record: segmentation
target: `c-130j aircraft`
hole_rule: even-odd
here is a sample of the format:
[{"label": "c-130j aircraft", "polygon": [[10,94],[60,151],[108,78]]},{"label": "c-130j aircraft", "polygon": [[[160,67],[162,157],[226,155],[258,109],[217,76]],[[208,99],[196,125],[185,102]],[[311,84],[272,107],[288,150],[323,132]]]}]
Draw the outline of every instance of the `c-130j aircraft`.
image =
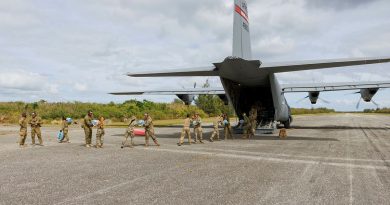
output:
[{"label": "c-130j aircraft", "polygon": [[365,102],[370,102],[372,98],[380,88],[386,88],[390,87],[390,81],[372,82],[358,82],[309,84],[295,85],[280,85],[275,74],[278,73],[328,68],[381,63],[390,62],[390,57],[374,58],[354,58],[327,60],[303,61],[298,62],[268,63],[252,59],[249,23],[247,4],[245,0],[234,0],[234,11],[233,41],[233,55],[224,59],[224,61],[208,66],[196,68],[157,71],[142,73],[128,73],[127,75],[133,77],[161,77],[206,76],[219,76],[222,84],[223,88],[214,88],[165,90],[125,92],[110,93],[116,95],[140,95],[144,94],[157,95],[176,95],[187,104],[190,104],[196,95],[203,94],[211,94],[218,95],[226,104],[230,103],[233,107],[238,117],[242,119],[243,113],[247,113],[254,108],[258,110],[257,122],[271,122],[279,122],[289,129],[292,120],[290,108],[284,96],[284,93],[293,92],[307,92],[312,105],[316,103],[321,91],[360,90],[361,97]]}]

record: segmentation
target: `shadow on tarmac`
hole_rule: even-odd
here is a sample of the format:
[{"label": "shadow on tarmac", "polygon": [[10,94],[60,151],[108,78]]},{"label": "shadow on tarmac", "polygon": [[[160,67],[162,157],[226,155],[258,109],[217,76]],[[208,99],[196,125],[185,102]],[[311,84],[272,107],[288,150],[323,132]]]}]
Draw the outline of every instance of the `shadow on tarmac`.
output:
[{"label": "shadow on tarmac", "polygon": [[384,127],[365,127],[347,126],[291,126],[291,129],[318,129],[333,130],[331,129],[338,130],[352,130],[359,129],[357,130],[364,129],[381,130],[385,130],[388,128]]}]

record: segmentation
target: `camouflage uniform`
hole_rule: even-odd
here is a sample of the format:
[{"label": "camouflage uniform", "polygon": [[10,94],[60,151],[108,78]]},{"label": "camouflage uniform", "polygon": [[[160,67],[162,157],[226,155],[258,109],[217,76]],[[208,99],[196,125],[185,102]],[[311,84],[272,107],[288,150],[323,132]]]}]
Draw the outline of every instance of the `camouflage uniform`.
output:
[{"label": "camouflage uniform", "polygon": [[185,136],[186,136],[187,134],[189,143],[191,146],[191,134],[190,130],[191,120],[188,116],[184,121],[183,127],[181,135],[179,142],[179,147],[182,143],[183,144]]},{"label": "camouflage uniform", "polygon": [[29,123],[31,127],[31,132],[32,144],[35,144],[35,135],[37,135],[39,142],[40,145],[43,145],[43,142],[41,134],[41,128],[40,130],[41,124],[41,120],[38,116],[34,116],[30,119]]},{"label": "camouflage uniform", "polygon": [[214,142],[214,137],[217,136],[217,140],[219,141],[220,139],[219,128],[219,124],[221,124],[223,120],[221,117],[216,117],[213,122],[213,132],[210,138],[211,143],[213,140]]},{"label": "camouflage uniform", "polygon": [[252,108],[250,112],[249,116],[251,127],[251,129],[250,136],[254,136],[257,126],[257,109],[253,108]]},{"label": "camouflage uniform", "polygon": [[22,117],[19,121],[20,129],[19,135],[20,135],[19,141],[19,145],[22,146],[26,145],[25,144],[25,142],[27,135],[27,121],[26,117]]},{"label": "camouflage uniform", "polygon": [[157,139],[155,135],[154,129],[153,122],[152,118],[149,116],[147,116],[147,120],[146,118],[144,126],[145,128],[145,146],[149,146],[149,137],[153,139],[154,143],[158,146],[159,146]]},{"label": "camouflage uniform", "polygon": [[199,142],[202,143],[203,138],[202,134],[203,134],[202,132],[201,119],[199,115],[195,117],[194,122],[194,126],[195,140],[195,144],[199,138]]},{"label": "camouflage uniform", "polygon": [[248,136],[251,132],[252,128],[252,125],[251,125],[249,117],[245,115],[243,115],[244,119],[243,130],[243,134],[244,134],[243,138],[248,138]]},{"label": "camouflage uniform", "polygon": [[63,133],[64,137],[62,141],[69,142],[68,129],[68,122],[65,120],[63,120],[61,125],[61,129]]},{"label": "camouflage uniform", "polygon": [[229,117],[225,116],[224,119],[225,122],[225,120],[229,123],[225,124],[224,122],[224,135],[225,140],[227,140],[229,135],[232,140],[233,138],[230,122]]},{"label": "camouflage uniform", "polygon": [[84,128],[85,138],[86,146],[91,146],[92,140],[92,128],[93,126],[92,121],[92,116],[91,118],[88,114],[84,117],[84,121],[82,127]]},{"label": "camouflage uniform", "polygon": [[96,142],[96,148],[101,148],[103,147],[105,131],[104,128],[104,119],[102,120],[100,120],[98,125],[97,125]]},{"label": "camouflage uniform", "polygon": [[128,138],[130,137],[131,139],[130,147],[133,147],[134,145],[133,139],[135,135],[134,132],[134,128],[136,125],[137,124],[136,119],[137,118],[133,117],[130,119],[130,123],[127,128],[126,131],[124,138],[124,141],[122,143],[121,149],[122,148],[126,146],[128,146],[127,143]]}]

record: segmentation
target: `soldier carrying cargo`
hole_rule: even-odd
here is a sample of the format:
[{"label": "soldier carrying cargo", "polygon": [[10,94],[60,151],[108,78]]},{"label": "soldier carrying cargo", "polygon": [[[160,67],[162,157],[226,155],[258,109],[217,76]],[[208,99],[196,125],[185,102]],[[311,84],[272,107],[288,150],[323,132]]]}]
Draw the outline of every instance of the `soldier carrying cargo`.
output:
[{"label": "soldier carrying cargo", "polygon": [[194,117],[193,123],[194,125],[195,141],[196,144],[198,139],[199,141],[199,142],[203,144],[203,138],[202,127],[201,122],[202,124],[201,117],[200,119],[199,113],[196,113]]},{"label": "soldier carrying cargo", "polygon": [[220,139],[219,130],[219,125],[222,124],[223,118],[222,116],[217,116],[213,121],[213,130],[212,134],[210,138],[210,142],[213,142],[214,141],[214,137],[217,136],[217,141],[221,140]]},{"label": "soldier carrying cargo", "polygon": [[184,139],[187,134],[188,137],[188,141],[190,146],[191,144],[191,136],[190,127],[192,119],[191,121],[190,116],[188,113],[187,116],[185,120],[184,121],[183,127],[180,139],[178,145],[179,146],[181,146],[183,143]]},{"label": "soldier carrying cargo", "polygon": [[[124,142],[123,140],[121,148],[125,148],[123,147],[128,146],[132,148],[134,145],[134,144],[133,140],[135,135],[134,130],[135,127],[137,123],[136,118],[137,117],[133,116],[130,118],[130,122],[126,130],[126,132],[124,138]],[[130,136],[131,142],[130,140],[130,145],[127,144],[127,141]]]},{"label": "soldier carrying cargo", "polygon": [[92,144],[92,129],[93,125],[92,121],[93,113],[90,109],[87,114],[84,118],[82,126],[83,130],[84,128],[85,138],[85,146],[88,147],[92,147],[91,142]]},{"label": "soldier carrying cargo", "polygon": [[153,121],[149,114],[147,113],[144,114],[144,118],[145,124],[144,123],[145,131],[145,145],[146,147],[149,146],[149,137],[151,137],[156,145],[159,146],[160,146],[155,135],[153,123]]},{"label": "soldier carrying cargo", "polygon": [[230,121],[228,114],[224,113],[226,114],[223,114],[223,118],[224,132],[224,139],[227,140],[228,138],[229,135],[232,140],[234,138],[232,134],[231,126]]}]

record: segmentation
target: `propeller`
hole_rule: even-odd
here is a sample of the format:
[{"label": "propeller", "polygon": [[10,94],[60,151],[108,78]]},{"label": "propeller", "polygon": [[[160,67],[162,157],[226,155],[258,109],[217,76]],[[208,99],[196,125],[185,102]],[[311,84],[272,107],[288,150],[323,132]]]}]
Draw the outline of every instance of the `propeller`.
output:
[{"label": "propeller", "polygon": [[362,98],[360,97],[356,106],[357,111],[358,110],[361,102]]}]

